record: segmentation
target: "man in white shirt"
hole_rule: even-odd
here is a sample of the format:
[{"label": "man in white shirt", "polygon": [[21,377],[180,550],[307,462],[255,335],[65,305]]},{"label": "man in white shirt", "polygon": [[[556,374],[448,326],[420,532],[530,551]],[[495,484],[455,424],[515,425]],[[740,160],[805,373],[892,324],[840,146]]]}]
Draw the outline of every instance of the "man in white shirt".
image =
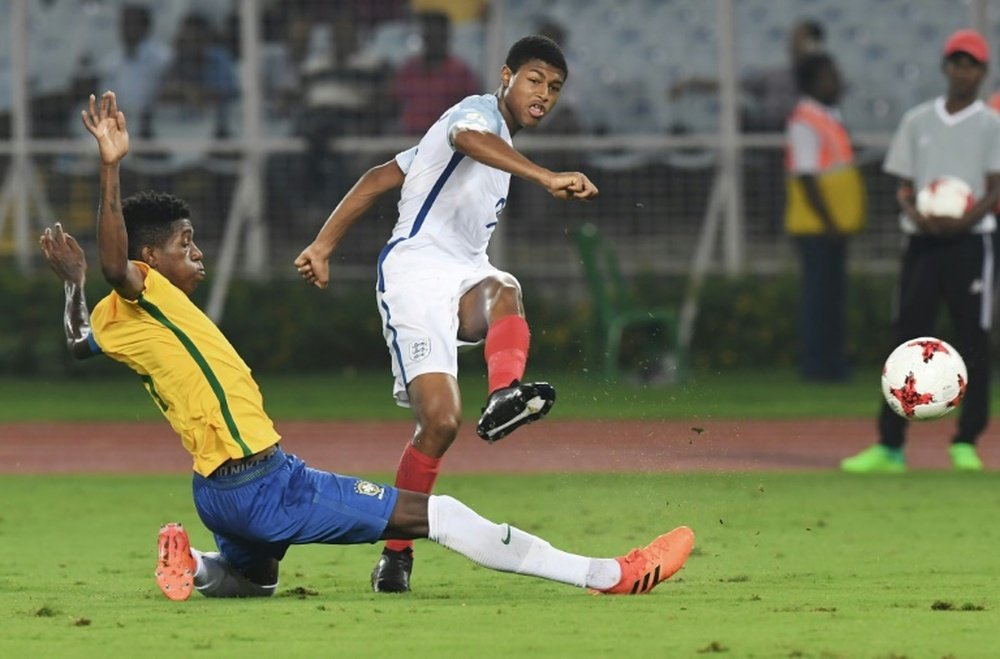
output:
[{"label": "man in white shirt", "polygon": [[[990,341],[995,264],[992,246],[997,222],[992,212],[1000,195],[1000,118],[977,97],[990,59],[986,40],[973,30],[959,30],[949,37],[943,52],[943,70],[948,84],[946,96],[922,103],[905,114],[892,142],[883,169],[899,178],[897,197],[901,207],[900,225],[906,239],[899,289],[893,346],[913,338],[935,335],[935,320],[943,301],[959,338],[956,344],[968,368],[968,385],[949,452],[955,470],[980,471],[983,467],[974,445],[989,421]],[[880,442],[841,462],[842,470],[857,473],[896,473],[906,471],[903,450],[907,422],[883,402],[879,418]],[[925,216],[915,206],[915,194],[940,176],[958,177],[971,186],[975,202],[961,218]]]},{"label": "man in white shirt", "polygon": [[[517,279],[491,266],[485,251],[505,205],[511,174],[530,180],[560,199],[591,200],[599,191],[582,172],[556,173],[537,165],[512,148],[512,135],[522,128],[535,126],[554,108],[568,73],[562,50],[548,38],[531,35],[512,45],[500,74],[501,84],[496,94],[468,97],[442,114],[415,147],[366,172],[334,210],[311,245],[294,262],[303,278],[323,289],[329,282],[329,258],[346,231],[384,192],[402,186],[399,219],[378,260],[377,299],[396,383],[393,391],[398,404],[413,408],[417,430],[404,452],[397,471],[396,486],[430,493],[444,454],[455,438],[460,424],[461,405],[457,379],[457,346],[484,340],[490,394],[476,432],[490,443],[545,415],[555,402],[555,390],[547,383],[521,383],[526,365],[530,336]],[[371,578],[374,591],[408,592],[412,560],[412,544],[405,541],[388,542]]]}]

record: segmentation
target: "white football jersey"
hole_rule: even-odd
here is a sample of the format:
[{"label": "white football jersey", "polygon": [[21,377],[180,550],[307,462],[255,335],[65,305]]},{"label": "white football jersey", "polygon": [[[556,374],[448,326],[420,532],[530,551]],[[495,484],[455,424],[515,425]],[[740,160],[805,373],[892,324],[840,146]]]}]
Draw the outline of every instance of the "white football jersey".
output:
[{"label": "white football jersey", "polygon": [[467,97],[446,111],[426,133],[417,146],[398,154],[395,160],[406,176],[398,205],[399,217],[380,261],[392,250],[396,258],[408,255],[431,260],[444,259],[459,263],[474,264],[487,262],[486,248],[507,200],[510,174],[478,162],[453,149],[453,139],[459,130],[471,130],[494,133],[512,146],[511,134],[499,110],[497,96],[488,94]]}]

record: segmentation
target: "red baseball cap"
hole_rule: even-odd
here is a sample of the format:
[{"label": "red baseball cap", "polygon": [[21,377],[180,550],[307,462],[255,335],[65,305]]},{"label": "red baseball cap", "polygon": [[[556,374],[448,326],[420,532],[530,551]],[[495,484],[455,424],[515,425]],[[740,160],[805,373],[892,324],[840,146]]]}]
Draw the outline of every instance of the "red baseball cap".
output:
[{"label": "red baseball cap", "polygon": [[947,57],[955,53],[959,52],[967,54],[980,63],[987,64],[989,61],[989,47],[984,37],[976,31],[971,29],[962,29],[953,33],[948,39],[944,47],[943,56]]}]

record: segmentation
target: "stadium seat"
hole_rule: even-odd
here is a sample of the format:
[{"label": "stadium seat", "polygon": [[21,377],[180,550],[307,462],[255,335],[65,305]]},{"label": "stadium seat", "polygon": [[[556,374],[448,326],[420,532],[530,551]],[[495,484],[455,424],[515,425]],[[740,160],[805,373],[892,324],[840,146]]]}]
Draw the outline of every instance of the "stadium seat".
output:
[{"label": "stadium seat", "polygon": [[604,374],[610,381],[618,378],[622,339],[627,328],[644,327],[659,332],[658,338],[662,344],[662,351],[657,354],[658,359],[647,373],[648,377],[677,383],[683,378],[685,361],[679,342],[679,325],[677,313],[669,309],[642,308],[636,305],[626,286],[620,270],[617,254],[612,245],[604,241],[595,225],[586,223],[576,232],[576,241],[587,284],[592,298],[595,326],[590,338],[592,360],[602,359]]}]

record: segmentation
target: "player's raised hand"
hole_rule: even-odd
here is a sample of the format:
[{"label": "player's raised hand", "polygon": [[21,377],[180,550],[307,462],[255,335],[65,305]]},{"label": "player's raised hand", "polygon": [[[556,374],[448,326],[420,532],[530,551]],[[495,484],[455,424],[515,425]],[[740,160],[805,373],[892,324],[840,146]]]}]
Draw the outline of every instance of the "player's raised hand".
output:
[{"label": "player's raised hand", "polygon": [[42,252],[51,269],[63,281],[82,285],[84,281],[87,267],[85,254],[73,236],[63,231],[61,224],[57,222],[53,228],[46,228],[39,240]]},{"label": "player's raised hand", "polygon": [[81,116],[83,123],[87,129],[97,140],[99,147],[102,164],[109,165],[117,163],[129,152],[129,137],[124,113],[118,109],[115,93],[111,91],[106,91],[98,102],[94,95],[90,95],[88,109],[81,112]]},{"label": "player's raised hand", "polygon": [[598,196],[599,191],[586,175],[579,172],[561,172],[553,175],[546,186],[548,190],[554,197],[565,200],[573,199],[583,201],[588,201]]},{"label": "player's raised hand", "polygon": [[302,278],[308,283],[312,284],[321,289],[326,289],[329,283],[329,257],[321,254],[319,249],[314,245],[310,245],[301,252],[299,256],[295,259],[294,264]]}]

